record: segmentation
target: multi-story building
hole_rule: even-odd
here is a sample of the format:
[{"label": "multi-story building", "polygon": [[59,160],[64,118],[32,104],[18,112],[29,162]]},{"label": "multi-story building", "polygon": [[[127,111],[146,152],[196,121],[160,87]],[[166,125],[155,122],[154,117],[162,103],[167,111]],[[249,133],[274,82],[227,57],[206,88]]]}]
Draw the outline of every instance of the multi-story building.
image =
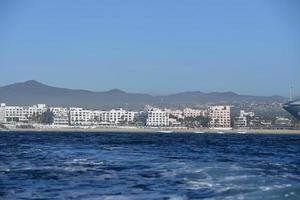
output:
[{"label": "multi-story building", "polygon": [[5,109],[6,105],[3,103],[1,103],[0,106],[0,123],[4,123],[5,121]]},{"label": "multi-story building", "polygon": [[127,111],[122,109],[106,111],[92,110],[86,110],[82,108],[70,108],[70,124],[73,125],[91,125],[108,124],[112,124],[116,125],[122,122],[127,123],[134,122],[135,117],[139,113],[131,111]]},{"label": "multi-story building", "polygon": [[201,116],[206,117],[208,112],[207,113],[207,109],[199,109],[185,108],[183,111],[183,115],[185,118],[188,117],[193,117],[193,118]]},{"label": "multi-story building", "polygon": [[208,114],[209,116],[209,127],[212,128],[226,129],[230,129],[231,128],[230,111],[230,106],[225,106],[221,105],[223,106],[211,106],[210,105]]},{"label": "multi-story building", "polygon": [[24,107],[16,106],[5,106],[5,122],[9,123],[10,122],[21,122],[28,121],[29,114],[22,108]]},{"label": "multi-story building", "polygon": [[165,126],[169,126],[169,113],[165,111],[163,111],[159,109],[153,109],[148,111],[148,115],[146,123],[147,126],[159,126],[157,127]]},{"label": "multi-story building", "polygon": [[134,122],[135,117],[137,116],[138,112],[128,111],[122,109],[118,109],[116,110],[115,109],[108,111],[104,111],[101,116],[101,120],[105,122],[113,123],[114,124],[118,124],[122,122],[127,123]]},{"label": "multi-story building", "polygon": [[68,125],[69,123],[69,112],[68,108],[60,107],[50,107],[50,110],[53,114],[53,124],[56,125]]},{"label": "multi-story building", "polygon": [[240,110],[240,116],[244,117],[248,117],[246,116],[253,118],[255,116],[254,112],[247,112],[243,110]]},{"label": "multi-story building", "polygon": [[44,104],[39,104],[35,105],[26,107],[23,107],[23,108],[25,112],[28,116],[39,115],[43,114],[47,109],[47,106]]},{"label": "multi-story building", "polygon": [[82,108],[78,107],[71,107],[69,111],[69,115],[70,125],[92,125],[94,120],[93,117],[92,112],[94,112],[90,110],[86,110]]},{"label": "multi-story building", "polygon": [[[3,122],[9,123],[10,122],[27,122],[31,119],[30,118],[36,115],[40,115],[46,111],[47,109],[47,108],[45,104],[38,104],[36,105],[23,107],[19,106],[6,106],[6,105],[2,103],[1,106],[1,113]],[[4,120],[3,121],[3,117],[4,115]]]},{"label": "multi-story building", "polygon": [[236,117],[235,116],[234,122],[234,126],[237,128],[241,128],[246,127],[248,126],[248,122],[246,117],[240,116]]},{"label": "multi-story building", "polygon": [[254,112],[245,112],[244,110],[240,110],[240,115],[237,117],[235,117],[234,122],[234,126],[238,128],[240,128],[247,127],[249,122],[248,121],[249,119],[247,118],[253,118],[255,116]]},{"label": "multi-story building", "polygon": [[164,109],[165,113],[166,112],[171,116],[173,116],[178,119],[183,119],[184,118],[183,111],[181,110],[176,110],[168,109]]}]

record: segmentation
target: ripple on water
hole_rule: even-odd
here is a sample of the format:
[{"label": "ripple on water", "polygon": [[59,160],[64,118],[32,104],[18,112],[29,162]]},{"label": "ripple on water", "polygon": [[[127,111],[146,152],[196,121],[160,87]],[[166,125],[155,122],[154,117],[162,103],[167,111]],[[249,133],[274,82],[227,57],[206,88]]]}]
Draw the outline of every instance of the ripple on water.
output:
[{"label": "ripple on water", "polygon": [[173,200],[198,199],[287,199],[300,199],[300,177],[299,146],[300,136],[290,135],[255,135],[181,134],[109,133],[103,134],[85,133],[62,134],[58,133],[8,133],[0,136],[0,149],[0,199],[28,199],[32,198],[43,199],[165,199]]}]

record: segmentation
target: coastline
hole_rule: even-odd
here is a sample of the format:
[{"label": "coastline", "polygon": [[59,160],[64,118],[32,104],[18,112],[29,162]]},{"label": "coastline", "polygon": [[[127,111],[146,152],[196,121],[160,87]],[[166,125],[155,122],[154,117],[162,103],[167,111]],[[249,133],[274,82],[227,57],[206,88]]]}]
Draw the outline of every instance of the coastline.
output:
[{"label": "coastline", "polygon": [[208,129],[187,129],[165,128],[152,128],[126,127],[125,128],[121,127],[115,127],[107,128],[109,127],[106,127],[102,128],[44,128],[26,129],[22,128],[8,129],[0,129],[0,133],[3,132],[90,132],[97,133],[113,132],[120,133],[124,132],[137,133],[156,133],[161,132],[184,133],[193,133],[197,134],[216,133],[222,133],[227,134],[225,133],[242,134],[300,134],[300,130],[296,130],[280,129],[281,130],[273,129],[241,129],[243,130],[235,129],[230,130]]}]

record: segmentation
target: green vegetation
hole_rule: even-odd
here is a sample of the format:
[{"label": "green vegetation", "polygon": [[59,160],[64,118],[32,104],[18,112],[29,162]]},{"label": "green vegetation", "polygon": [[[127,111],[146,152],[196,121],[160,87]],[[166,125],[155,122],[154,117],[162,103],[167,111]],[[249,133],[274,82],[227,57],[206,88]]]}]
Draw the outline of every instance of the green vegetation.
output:
[{"label": "green vegetation", "polygon": [[35,113],[31,116],[28,118],[30,122],[32,122],[44,124],[52,124],[54,120],[54,115],[52,111],[49,110],[51,109],[47,109],[47,111],[45,111],[45,112],[41,114]]},{"label": "green vegetation", "polygon": [[[180,122],[187,127],[191,128],[202,127],[208,127],[209,123],[209,119],[208,117],[198,116],[196,117],[186,117],[183,119],[176,119]],[[170,118],[177,118],[174,116],[170,116]]]}]

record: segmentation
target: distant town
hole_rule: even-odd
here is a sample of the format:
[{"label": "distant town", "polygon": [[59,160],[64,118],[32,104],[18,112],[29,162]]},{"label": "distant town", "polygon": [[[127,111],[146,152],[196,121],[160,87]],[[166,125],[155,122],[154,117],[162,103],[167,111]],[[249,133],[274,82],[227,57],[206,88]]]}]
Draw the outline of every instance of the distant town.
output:
[{"label": "distant town", "polygon": [[11,106],[1,102],[0,111],[0,125],[1,129],[40,129],[45,127],[50,128],[89,128],[134,127],[142,127],[182,129],[208,129],[227,130],[236,129],[240,130],[247,129],[299,129],[298,122],[291,117],[275,116],[272,118],[264,118],[257,116],[252,110],[240,110],[235,114],[232,113],[233,106],[229,105],[214,105],[201,108],[194,108],[186,107],[182,109],[157,108],[146,104],[144,109],[140,111],[134,111],[126,110],[121,108],[108,110],[93,110],[80,107],[49,107],[45,104],[40,104],[29,106]]}]

